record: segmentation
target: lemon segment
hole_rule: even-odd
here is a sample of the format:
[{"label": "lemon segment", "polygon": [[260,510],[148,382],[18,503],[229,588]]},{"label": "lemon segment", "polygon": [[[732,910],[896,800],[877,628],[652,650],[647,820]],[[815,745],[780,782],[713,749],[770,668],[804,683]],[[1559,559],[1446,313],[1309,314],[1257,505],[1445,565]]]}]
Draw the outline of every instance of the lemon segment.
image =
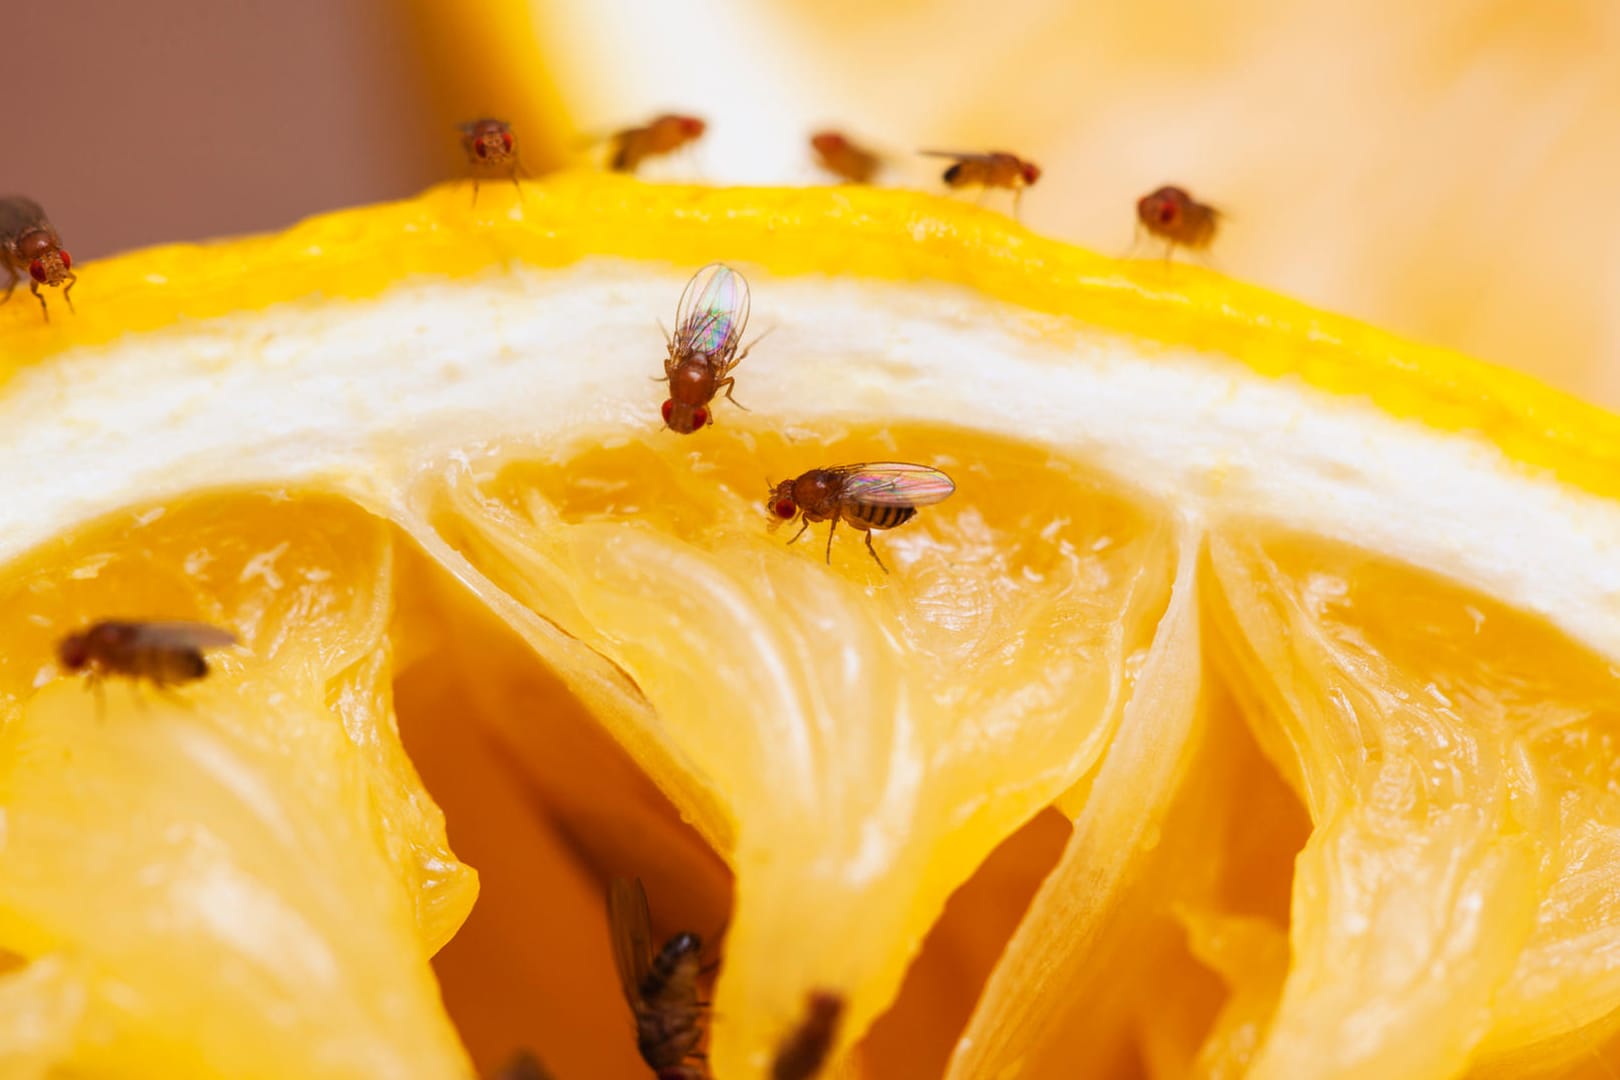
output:
[{"label": "lemon segment", "polygon": [[[953,470],[968,497],[942,505],[879,541],[895,574],[887,578],[859,543],[835,545],[834,563],[855,582],[825,573],[823,536],[792,550],[762,530],[763,468],[780,473],[799,448],[765,432],[716,430],[701,453],[667,436],[605,449],[559,447],[555,466],[496,469],[455,485],[459,516],[482,532],[468,559],[508,594],[520,596],[629,672],[656,710],[661,736],[678,766],[721,796],[727,857],[740,881],[717,1005],[715,1066],[744,1076],[760,1070],[810,987],[848,993],[855,1031],[890,1001],[913,949],[949,894],[997,843],[1087,772],[1117,725],[1131,670],[1165,601],[1165,538],[1151,518],[1050,458],[955,433],[890,428],[817,441],[811,451],[833,461],[873,460],[895,445],[952,447],[927,458]],[[976,779],[988,771],[1008,777],[991,796]]]},{"label": "lemon segment", "polygon": [[[736,882],[710,1044],[718,1076],[758,1076],[813,989],[849,997],[837,1066],[847,1071],[946,900],[1001,843],[1054,804],[1075,828],[955,1049],[952,1076],[1043,1075],[1086,1051],[1126,1068],[1144,1029],[1165,1059],[1274,1076],[1426,1076],[1565,1048],[1620,1001],[1601,866],[1611,857],[1613,662],[1620,654],[1620,509],[1612,495],[1616,421],[1514,380],[1200,273],[1116,264],[1033,237],[991,215],[894,192],[711,191],[567,176],[467,209],[461,188],[220,248],[165,249],[86,268],[85,319],[19,327],[0,413],[10,497],[0,505],[0,588],[18,612],[0,654],[6,875],[0,875],[0,943],[28,966],[68,960],[98,1041],[74,1041],[73,1067],[137,1061],[173,1075],[458,1075],[468,1067],[426,965],[466,917],[476,889],[396,738],[390,686],[407,686],[414,723],[442,724],[464,691],[475,737],[495,737],[532,771],[587,709],[725,862]],[[47,659],[63,627],[118,612],[199,618],[236,628],[247,643],[180,704],[115,688],[104,720]],[[718,256],[749,276],[760,344],[711,428],[688,440],[658,428],[659,331],[694,266]],[[765,484],[817,466],[897,458],[945,468],[958,493],[877,541],[887,576],[846,528],[826,555],[824,525],[796,544],[766,528]],[[1240,741],[1315,830],[1291,849],[1293,818],[1269,822],[1268,866],[1298,859],[1290,913],[1274,898],[1247,911],[1238,844],[1207,839],[1252,793]],[[505,634],[452,641],[422,582],[427,564]],[[1256,942],[1288,941],[1287,973],[1221,952],[1207,927],[1239,926]],[[537,657],[555,678],[543,694],[498,691],[501,670]],[[1161,996],[1210,1025],[1203,1041],[1143,1018]],[[606,940],[581,880],[568,880],[556,903]],[[567,953],[592,971],[580,994],[611,992],[601,945]],[[542,787],[588,815],[591,793],[556,779]],[[698,864],[671,827],[663,870]],[[702,867],[690,893],[723,894],[720,871]],[[550,866],[561,846],[542,832],[524,843]],[[1189,986],[1154,986],[1157,956]],[[561,720],[525,712],[572,695]],[[490,678],[448,680],[444,657]],[[191,1023],[223,1002],[231,1023]],[[1212,970],[1234,990],[1218,1013]]]},{"label": "lemon segment", "polygon": [[[466,1075],[466,1058],[443,1013],[426,959],[460,926],[477,893],[476,878],[446,848],[443,823],[399,746],[388,704],[391,535],[377,522],[338,502],[306,501],[294,526],[262,495],[219,505],[157,509],[64,539],[13,571],[4,588],[8,620],[0,681],[7,722],[0,736],[0,802],[5,815],[0,943],[39,965],[61,956],[80,977],[56,999],[83,999],[83,1019],[59,1065],[118,1075],[132,1064],[166,1076],[313,1077]],[[48,628],[67,628],[110,613],[200,619],[236,630],[248,647],[215,656],[213,676],[181,693],[116,681],[93,696],[77,680],[51,679]]]}]

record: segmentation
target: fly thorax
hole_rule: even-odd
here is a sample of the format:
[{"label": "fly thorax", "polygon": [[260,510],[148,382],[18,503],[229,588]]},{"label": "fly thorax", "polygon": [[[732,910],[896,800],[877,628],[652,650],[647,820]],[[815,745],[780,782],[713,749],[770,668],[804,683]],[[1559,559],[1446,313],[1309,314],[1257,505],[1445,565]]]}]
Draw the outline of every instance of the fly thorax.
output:
[{"label": "fly thorax", "polygon": [[670,380],[671,396],[677,400],[687,404],[701,404],[707,402],[713,393],[713,375],[708,363],[701,356],[688,359],[677,368]]},{"label": "fly thorax", "polygon": [[20,257],[26,260],[43,259],[54,253],[57,245],[51,234],[44,229],[34,228],[21,233],[16,240],[16,249]]},{"label": "fly thorax", "polygon": [[794,489],[794,499],[806,516],[820,520],[830,515],[835,510],[837,481],[830,473],[818,470],[805,474],[796,481]]}]

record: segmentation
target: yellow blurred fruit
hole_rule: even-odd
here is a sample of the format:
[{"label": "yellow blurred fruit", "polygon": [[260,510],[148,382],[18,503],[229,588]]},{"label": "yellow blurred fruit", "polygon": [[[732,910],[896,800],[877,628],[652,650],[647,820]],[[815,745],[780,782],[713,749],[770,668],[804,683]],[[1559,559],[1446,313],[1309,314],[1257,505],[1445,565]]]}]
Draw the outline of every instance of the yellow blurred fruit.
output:
[{"label": "yellow blurred fruit", "polygon": [[[1211,258],[1222,271],[1429,341],[1513,366],[1612,407],[1620,402],[1615,250],[1620,230],[1593,207],[1592,193],[1620,184],[1620,146],[1609,136],[1620,93],[1612,59],[1620,49],[1620,13],[1606,0],[1537,4],[1376,0],[1347,9],[1335,0],[1066,3],[1049,0],[771,0],[767,2],[622,0],[414,0],[427,22],[431,73],[459,95],[475,91],[524,109],[543,101],[547,124],[596,133],[672,108],[706,117],[711,129],[688,163],[666,172],[717,183],[824,183],[805,142],[812,130],[840,127],[890,155],[885,182],[939,192],[939,164],[914,156],[919,147],[1015,151],[1043,165],[1045,176],[1023,201],[1023,219],[1042,232],[1115,254],[1131,248],[1134,200],[1164,183],[1178,183],[1228,213]],[[475,62],[443,45],[474,33],[495,44]]]},{"label": "yellow blurred fruit", "polygon": [[[570,174],[522,190],[445,188],[413,201],[329,216],[274,237],[146,251],[82,269],[78,317],[43,325],[24,304],[0,309],[3,340],[0,673],[0,1000],[27,1002],[0,1051],[17,1076],[452,1077],[490,1068],[527,1044],[562,1078],[644,1076],[611,965],[601,892],[612,873],[644,878],[659,933],[698,931],[719,963],[709,1055],[721,1080],[761,1076],[814,990],[847,998],[835,1069],[847,1077],[1520,1075],[1590,1064],[1620,999],[1616,658],[1620,658],[1620,421],[1545,388],[1189,268],[1102,260],[945,199],[870,190],[703,189]],[[753,284],[753,332],[769,330],[708,430],[681,438],[658,424],[663,320],[695,268],[718,257]],[[765,483],[825,464],[898,459],[945,468],[958,492],[876,542],[893,574],[882,574],[852,534],[790,546],[766,529]],[[241,635],[205,682],[176,696],[118,685],[104,710],[52,664],[53,641],[85,620],[112,615],[204,619]]]}]

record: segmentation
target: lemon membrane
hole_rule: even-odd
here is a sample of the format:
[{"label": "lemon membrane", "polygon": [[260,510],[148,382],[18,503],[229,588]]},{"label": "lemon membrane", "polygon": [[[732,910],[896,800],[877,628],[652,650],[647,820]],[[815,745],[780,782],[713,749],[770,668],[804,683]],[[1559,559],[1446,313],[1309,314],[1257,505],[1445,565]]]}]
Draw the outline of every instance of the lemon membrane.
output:
[{"label": "lemon membrane", "polygon": [[[375,518],[373,540],[310,562],[309,603],[280,616],[351,648],[304,658],[282,637],[246,632],[248,658],[225,670],[210,716],[255,693],[254,669],[286,693],[309,745],[260,759],[249,719],[225,729],[270,804],[298,762],[341,763],[348,783],[311,790],[303,822],[333,811],[377,844],[333,847],[333,878],[391,904],[385,940],[405,941],[411,1003],[365,1016],[377,1038],[434,1011],[422,967],[471,904],[470,877],[448,854],[431,814],[401,823],[425,797],[392,736],[385,685],[410,643],[379,630],[410,598],[395,576],[394,529],[549,664],[727,862],[737,881],[710,1048],[717,1076],[758,1076],[811,990],[850,997],[840,1054],[894,1001],[908,964],[950,895],[1000,843],[1054,803],[1075,823],[1068,847],[989,981],[950,1066],[962,1078],[1062,1061],[1075,1006],[1122,985],[1133,940],[1161,950],[1174,935],[1231,982],[1231,1011],[1199,1053],[1275,1075],[1437,1075],[1510,1056],[1612,1012],[1620,993],[1605,961],[1565,978],[1569,958],[1620,942],[1581,868],[1610,842],[1611,778],[1591,761],[1614,722],[1602,679],[1620,650],[1612,418],[1541,388],[1182,267],[1117,265],[1032,236],[993,215],[903,192],[712,191],[568,176],[466,209],[463,189],[311,222],[279,237],[143,253],[84,269],[81,321],[39,328],[1,312],[15,345],[0,407],[11,496],[0,508],[0,557],[40,596],[59,590],[72,530],[133,507],[182,509],[208,492],[271,491],[301,520],[358,506]],[[1197,826],[1245,790],[1222,766],[1222,726],[1237,714],[1317,826],[1300,862],[1290,925],[1238,923],[1212,891],[1166,883],[1197,865],[1213,881],[1223,872]],[[739,408],[714,402],[715,426],[687,439],[659,429],[659,329],[693,268],[716,258],[749,278],[755,331],[773,331],[736,371]],[[821,541],[766,533],[765,481],[854,460],[915,460],[950,472],[958,493],[878,540],[893,580],[846,534],[823,565]],[[91,940],[95,904],[44,934],[41,913],[81,882],[40,844],[34,892],[0,892],[2,946],[24,956],[87,955],[115,974],[130,960],[117,934]],[[232,604],[179,558],[188,596],[234,626],[287,588],[291,535],[238,559]],[[71,700],[24,660],[3,687],[29,738],[46,739]],[[335,742],[326,717],[335,679],[375,704]],[[1154,989],[1137,985],[1087,1021],[1123,1030]],[[7,806],[54,821],[50,790],[19,775]],[[16,655],[42,656],[67,604],[27,624]],[[176,1020],[142,1045],[160,1060],[192,1062]],[[1223,960],[1220,933],[1271,943],[1253,966]],[[188,747],[215,729],[166,712],[159,731]],[[1230,1034],[1243,1008],[1271,1026],[1239,1055]],[[219,794],[180,786],[172,813],[191,821]],[[428,1023],[423,1060],[455,1061],[453,1039]],[[363,588],[360,608],[332,604],[325,581]],[[263,945],[239,927],[211,947],[231,954]],[[176,1018],[199,1006],[151,985]],[[155,772],[162,746],[122,747]],[[105,986],[89,979],[90,1014],[105,1016]],[[281,888],[278,911],[317,904]]]}]

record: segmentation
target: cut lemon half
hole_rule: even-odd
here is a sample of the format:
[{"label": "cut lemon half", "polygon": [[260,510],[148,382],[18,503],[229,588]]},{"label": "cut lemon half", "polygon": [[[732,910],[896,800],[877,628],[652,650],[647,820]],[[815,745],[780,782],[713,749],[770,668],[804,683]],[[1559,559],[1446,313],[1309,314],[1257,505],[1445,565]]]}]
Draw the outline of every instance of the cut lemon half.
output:
[{"label": "cut lemon half", "polygon": [[[1521,1075],[1594,1062],[1620,1000],[1619,861],[1619,421],[1523,379],[1412,345],[1195,270],[1109,261],[1029,235],[999,216],[920,195],[860,190],[708,190],[568,174],[469,203],[465,187],[315,220],[276,237],[138,253],[84,268],[78,317],[40,326],[14,304],[4,318],[0,627],[0,945],[7,953],[0,1058],[29,1076],[447,1077],[489,1068],[526,1043],[562,1078],[646,1075],[614,974],[601,892],[610,874],[642,877],[659,933],[698,932],[718,967],[707,1052],[716,1078],[762,1077],[818,992],[846,1000],[828,1068],[845,1077]],[[696,267],[719,258],[749,279],[759,343],[709,429],[685,438],[660,427],[662,320]],[[794,544],[767,530],[766,485],[818,466],[893,459],[944,469],[957,493],[878,539],[886,576],[851,533]],[[204,682],[175,694],[113,686],[103,709],[51,660],[60,634],[104,616],[203,619],[239,634]]]}]

